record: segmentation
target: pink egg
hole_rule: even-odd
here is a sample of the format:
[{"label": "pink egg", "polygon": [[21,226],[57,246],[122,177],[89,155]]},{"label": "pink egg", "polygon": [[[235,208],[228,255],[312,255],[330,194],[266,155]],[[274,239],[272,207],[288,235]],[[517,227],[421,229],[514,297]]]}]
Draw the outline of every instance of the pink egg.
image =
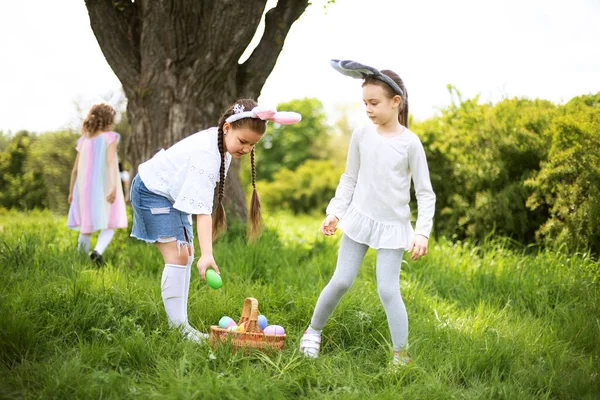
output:
[{"label": "pink egg", "polygon": [[285,331],[283,327],[278,325],[269,325],[263,330],[264,334],[275,335],[284,335],[285,333]]},{"label": "pink egg", "polygon": [[238,325],[234,322],[236,321],[231,320],[233,321],[231,321],[226,325],[224,329],[226,329],[231,327],[235,327]]}]

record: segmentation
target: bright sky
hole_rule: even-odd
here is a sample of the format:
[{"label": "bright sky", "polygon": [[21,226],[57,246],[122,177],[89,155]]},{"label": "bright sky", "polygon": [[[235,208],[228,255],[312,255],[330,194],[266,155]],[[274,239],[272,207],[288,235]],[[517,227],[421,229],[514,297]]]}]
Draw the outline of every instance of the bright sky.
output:
[{"label": "bright sky", "polygon": [[[340,75],[328,65],[331,58],[352,59],[382,69],[392,69],[404,79],[408,89],[411,112],[417,119],[426,119],[451,102],[445,85],[453,84],[468,98],[480,93],[482,101],[497,101],[504,97],[544,98],[561,104],[576,95],[600,92],[600,1],[593,0],[339,0],[323,9],[324,0],[315,0],[306,12],[292,27],[274,70],[265,85],[259,101],[270,104],[305,97],[316,97],[323,101],[327,110],[333,110],[336,104],[361,103],[360,81]],[[74,105],[79,102],[85,109],[94,102],[108,99],[120,90],[120,83],[104,59],[89,25],[89,20],[83,0],[0,1],[0,130],[14,132],[20,129],[39,131],[55,130],[73,123],[79,116]]]}]

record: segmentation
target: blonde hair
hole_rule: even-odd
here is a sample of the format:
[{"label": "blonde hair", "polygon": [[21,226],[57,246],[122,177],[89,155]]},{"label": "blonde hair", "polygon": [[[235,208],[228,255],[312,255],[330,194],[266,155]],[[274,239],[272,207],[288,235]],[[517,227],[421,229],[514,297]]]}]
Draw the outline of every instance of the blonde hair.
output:
[{"label": "blonde hair", "polygon": [[112,106],[104,103],[100,103],[92,106],[88,114],[83,122],[82,129],[83,133],[93,137],[97,132],[102,132],[108,130],[115,120],[116,112]]}]

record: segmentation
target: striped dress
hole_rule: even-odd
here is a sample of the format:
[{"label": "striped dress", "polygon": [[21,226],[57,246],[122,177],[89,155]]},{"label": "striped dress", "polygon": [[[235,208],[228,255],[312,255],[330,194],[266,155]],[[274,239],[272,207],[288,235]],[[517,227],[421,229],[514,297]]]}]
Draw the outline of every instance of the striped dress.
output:
[{"label": "striped dress", "polygon": [[107,149],[112,142],[121,138],[117,132],[103,132],[92,138],[83,135],[78,141],[76,148],[79,153],[77,172],[77,178],[74,186],[72,202],[70,206],[67,223],[68,227],[79,231],[84,234],[89,234],[102,229],[127,228],[127,221],[123,191],[119,177],[118,162],[115,157],[114,181],[117,186],[115,201],[111,204],[106,200],[110,190],[110,183],[107,165]]}]

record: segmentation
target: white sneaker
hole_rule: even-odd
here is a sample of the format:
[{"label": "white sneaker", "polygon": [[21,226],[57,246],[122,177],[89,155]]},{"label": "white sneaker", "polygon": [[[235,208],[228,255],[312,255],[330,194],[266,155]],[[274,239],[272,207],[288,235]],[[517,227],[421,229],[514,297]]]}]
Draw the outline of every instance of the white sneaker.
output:
[{"label": "white sneaker", "polygon": [[412,363],[412,359],[406,354],[403,354],[399,355],[394,355],[392,363],[395,366],[406,366]]},{"label": "white sneaker", "polygon": [[182,333],[184,338],[193,341],[197,343],[203,343],[209,338],[209,334],[203,333],[195,329],[190,325],[189,324],[185,324],[180,327],[180,329]]},{"label": "white sneaker", "polygon": [[312,358],[316,358],[318,357],[321,341],[321,335],[307,333],[306,330],[300,341],[300,346],[299,350],[306,356]]}]

